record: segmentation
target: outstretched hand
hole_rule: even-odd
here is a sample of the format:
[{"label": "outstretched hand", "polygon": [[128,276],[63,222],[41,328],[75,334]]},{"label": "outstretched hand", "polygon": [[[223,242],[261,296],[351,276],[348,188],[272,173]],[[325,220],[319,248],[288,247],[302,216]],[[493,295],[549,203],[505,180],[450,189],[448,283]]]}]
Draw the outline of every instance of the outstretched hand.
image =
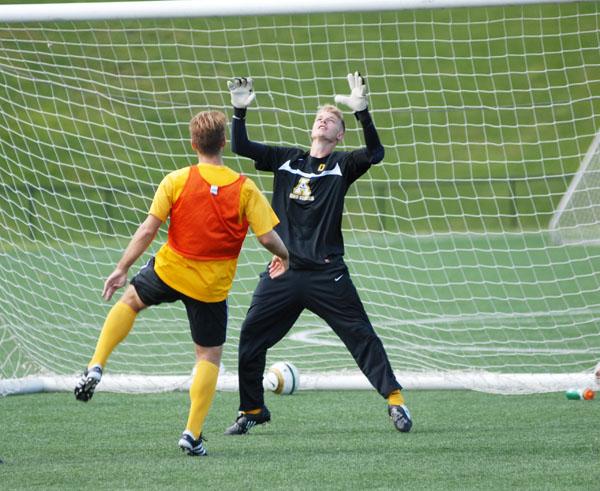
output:
[{"label": "outstretched hand", "polygon": [[335,95],[335,102],[348,106],[353,112],[357,112],[365,110],[368,106],[367,97],[367,89],[363,78],[359,72],[354,72],[354,74],[348,74],[347,77],[350,89],[350,96]]},{"label": "outstretched hand", "polygon": [[122,287],[126,284],[127,280],[127,271],[117,268],[110,275],[105,282],[103,290],[102,295],[105,301],[109,301],[116,290],[120,289]]},{"label": "outstretched hand", "polygon": [[278,256],[273,256],[273,257],[268,267],[268,272],[271,279],[279,277],[289,269],[289,260],[284,260]]},{"label": "outstretched hand", "polygon": [[231,94],[232,105],[236,108],[240,108],[242,109],[248,107],[257,95],[253,91],[253,82],[252,78],[247,78],[243,77],[241,78],[234,78],[228,82],[228,88]]}]

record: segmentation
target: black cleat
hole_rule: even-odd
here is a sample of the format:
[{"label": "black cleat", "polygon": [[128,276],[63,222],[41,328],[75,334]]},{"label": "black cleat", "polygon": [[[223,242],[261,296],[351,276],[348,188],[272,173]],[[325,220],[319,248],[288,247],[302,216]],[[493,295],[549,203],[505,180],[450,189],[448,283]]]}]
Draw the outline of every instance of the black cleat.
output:
[{"label": "black cleat", "polygon": [[271,419],[271,415],[267,407],[263,406],[260,413],[256,414],[248,414],[240,413],[233,425],[225,430],[225,435],[242,435],[247,433],[252,427],[269,422]]},{"label": "black cleat", "polygon": [[84,371],[74,390],[75,399],[85,402],[89,401],[93,396],[95,388],[100,381],[102,376],[102,368],[98,365],[96,365]]},{"label": "black cleat", "polygon": [[401,432],[409,432],[413,425],[409,410],[405,405],[389,405],[388,408],[388,413],[396,429]]},{"label": "black cleat", "polygon": [[207,454],[206,450],[203,445],[204,438],[201,433],[199,437],[196,441],[193,436],[189,431],[184,431],[178,443],[179,447],[190,456],[206,456]]}]

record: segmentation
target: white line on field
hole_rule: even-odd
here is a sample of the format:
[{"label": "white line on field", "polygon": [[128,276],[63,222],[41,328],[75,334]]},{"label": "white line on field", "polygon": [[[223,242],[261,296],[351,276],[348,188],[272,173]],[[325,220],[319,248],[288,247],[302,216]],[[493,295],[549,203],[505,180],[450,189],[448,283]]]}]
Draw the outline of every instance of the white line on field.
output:
[{"label": "white line on field", "polygon": [[[447,345],[419,345],[412,343],[406,343],[405,347],[410,351],[443,352],[492,352],[518,354],[554,354],[558,355],[581,354],[596,354],[600,355],[600,347],[596,348],[569,349],[549,348],[513,348],[484,346],[462,345],[451,346]],[[323,346],[333,346],[337,347],[344,346],[340,340],[334,339],[323,339],[316,337],[321,334],[334,332],[328,327],[322,327],[318,328],[310,329],[290,335],[288,339],[308,344]]]}]

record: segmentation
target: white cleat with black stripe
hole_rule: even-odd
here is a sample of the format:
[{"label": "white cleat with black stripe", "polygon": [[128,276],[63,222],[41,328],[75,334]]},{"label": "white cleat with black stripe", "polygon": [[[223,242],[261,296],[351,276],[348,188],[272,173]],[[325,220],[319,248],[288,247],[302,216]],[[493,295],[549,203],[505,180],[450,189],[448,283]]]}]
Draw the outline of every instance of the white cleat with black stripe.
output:
[{"label": "white cleat with black stripe", "polygon": [[388,413],[396,429],[401,432],[409,432],[411,429],[413,424],[410,413],[408,409],[405,405],[388,405]]},{"label": "white cleat with black stripe", "polygon": [[102,376],[102,369],[100,365],[95,365],[84,371],[74,390],[75,399],[85,402],[89,401],[93,396],[96,387],[100,381]]},{"label": "white cleat with black stripe", "polygon": [[178,443],[179,447],[190,456],[206,456],[207,454],[206,450],[203,445],[204,439],[201,433],[198,439],[194,439],[194,436],[187,430],[183,432],[183,433]]}]

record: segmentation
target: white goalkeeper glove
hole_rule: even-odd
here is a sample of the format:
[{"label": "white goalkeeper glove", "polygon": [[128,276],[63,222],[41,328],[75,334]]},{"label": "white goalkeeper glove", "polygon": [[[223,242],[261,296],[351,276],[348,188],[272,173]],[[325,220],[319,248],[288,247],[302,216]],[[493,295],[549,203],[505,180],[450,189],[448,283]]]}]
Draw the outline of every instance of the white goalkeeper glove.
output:
[{"label": "white goalkeeper glove", "polygon": [[335,102],[343,104],[349,107],[354,112],[364,111],[368,105],[366,93],[367,93],[367,89],[363,79],[359,72],[355,72],[354,74],[348,74],[347,77],[351,92],[349,96],[335,95]]},{"label": "white goalkeeper glove", "polygon": [[228,87],[231,94],[231,99],[232,105],[236,108],[240,108],[242,109],[248,107],[257,95],[253,91],[253,83],[252,78],[244,78],[235,78],[229,81],[228,82]]}]

